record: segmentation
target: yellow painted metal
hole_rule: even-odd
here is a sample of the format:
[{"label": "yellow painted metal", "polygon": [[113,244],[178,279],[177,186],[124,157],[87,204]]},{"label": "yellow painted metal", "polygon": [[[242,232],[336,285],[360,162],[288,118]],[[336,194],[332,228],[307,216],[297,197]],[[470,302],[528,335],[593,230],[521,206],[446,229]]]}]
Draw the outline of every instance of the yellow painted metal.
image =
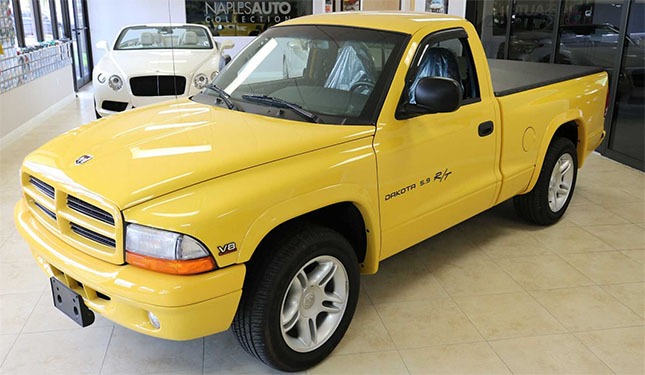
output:
[{"label": "yellow painted metal", "polygon": [[[533,185],[552,136],[563,123],[574,121],[578,127],[580,163],[601,141],[607,76],[603,73],[495,99],[487,63],[473,26],[453,16],[406,13],[350,13],[302,17],[283,24],[329,24],[390,30],[411,34],[376,125],[321,125],[226,110],[181,99],[118,114],[70,131],[29,154],[22,169],[25,198],[15,207],[16,224],[43,270],[79,288],[90,308],[129,328],[158,337],[183,340],[227,329],[237,307],[248,261],[268,232],[293,218],[336,203],[349,202],[361,212],[367,229],[367,255],[361,269],[363,273],[376,272],[379,261],[527,189]],[[116,215],[117,252],[123,252],[122,235],[128,222],[189,234],[209,247],[220,269],[194,277],[166,275],[119,263],[119,259],[102,260],[61,237],[53,219],[37,214],[36,199],[45,208],[68,215],[64,204],[46,197],[28,184],[28,175],[36,175],[58,191],[76,195]],[[395,112],[405,86],[404,80],[420,41],[430,33],[459,26],[467,30],[479,79],[481,101],[465,105],[453,113],[426,115],[404,120],[396,119]],[[479,123],[493,121],[494,133],[482,138],[476,133]],[[146,321],[149,310],[162,320],[162,330],[156,330]],[[100,233],[113,235],[103,224],[88,221],[82,224]],[[83,154],[94,157],[81,166],[74,163]],[[107,303],[100,294],[111,297]]]},{"label": "yellow painted metal", "polygon": [[[29,211],[24,202],[20,200],[15,209],[15,220],[20,233],[26,240],[37,262],[49,277],[55,276],[84,297],[84,301],[92,310],[130,329],[156,337],[178,340],[187,340],[226,330],[232,321],[241,293],[245,272],[245,265],[238,265],[208,273],[190,276],[182,276],[162,274],[127,265],[113,265],[77,251],[40,224]],[[157,329],[151,325],[147,317],[148,311],[153,313],[161,320],[161,328]]]}]

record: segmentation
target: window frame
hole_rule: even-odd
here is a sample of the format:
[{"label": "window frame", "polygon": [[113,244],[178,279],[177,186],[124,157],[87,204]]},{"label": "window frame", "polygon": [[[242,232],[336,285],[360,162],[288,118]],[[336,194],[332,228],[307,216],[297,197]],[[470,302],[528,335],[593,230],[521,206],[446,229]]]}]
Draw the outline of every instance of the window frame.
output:
[{"label": "window frame", "polygon": [[427,46],[431,46],[438,43],[449,40],[456,39],[461,43],[462,47],[467,54],[467,60],[470,83],[475,91],[477,95],[466,99],[462,99],[462,106],[481,102],[481,92],[479,82],[478,74],[473,57],[472,49],[468,40],[468,35],[464,28],[459,27],[451,29],[438,31],[430,34],[424,37],[417,48],[411,65],[406,74],[404,87],[399,102],[400,110],[409,100],[408,95],[409,87],[414,81],[419,68],[418,67],[419,61],[422,57]]},{"label": "window frame", "polygon": [[[28,47],[25,40],[24,22],[22,16],[22,8],[19,0],[11,0],[16,34],[15,34],[17,45],[22,48]],[[30,2],[32,15],[32,22],[36,31],[36,39],[38,43],[45,41],[42,16],[42,11],[39,0],[27,0]],[[48,0],[47,5],[50,11],[50,22],[52,22],[52,35],[54,40],[59,39],[61,37],[58,32],[57,25],[58,16],[56,8],[54,4],[54,0]]]}]

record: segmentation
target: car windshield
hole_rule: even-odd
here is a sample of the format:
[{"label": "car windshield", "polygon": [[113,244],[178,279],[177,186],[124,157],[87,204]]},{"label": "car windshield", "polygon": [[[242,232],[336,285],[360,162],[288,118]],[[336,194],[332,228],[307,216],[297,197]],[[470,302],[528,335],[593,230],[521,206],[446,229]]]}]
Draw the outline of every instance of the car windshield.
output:
[{"label": "car windshield", "polygon": [[136,26],[124,29],[120,34],[115,44],[114,50],[166,49],[212,49],[213,45],[207,29],[195,26]]},{"label": "car windshield", "polygon": [[[362,124],[373,123],[393,75],[407,35],[383,31],[332,26],[308,26],[277,26],[262,34],[240,53],[212,83],[218,87],[204,90],[203,95],[214,97],[225,95],[244,111],[297,120],[307,120],[335,124]],[[211,98],[210,103],[221,102]],[[271,107],[281,108],[272,112]]]}]

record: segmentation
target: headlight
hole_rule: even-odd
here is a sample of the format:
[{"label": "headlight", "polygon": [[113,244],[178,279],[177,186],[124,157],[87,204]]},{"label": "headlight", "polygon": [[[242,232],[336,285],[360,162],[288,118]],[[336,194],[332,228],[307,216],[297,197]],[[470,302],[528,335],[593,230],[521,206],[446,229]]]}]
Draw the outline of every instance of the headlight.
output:
[{"label": "headlight", "polygon": [[199,73],[201,74],[198,74],[194,77],[193,84],[196,88],[201,89],[205,87],[208,83],[208,78],[205,74]]},{"label": "headlight", "polygon": [[126,228],[126,262],[133,265],[159,272],[177,274],[196,274],[212,270],[216,267],[210,252],[201,243],[189,236],[173,232],[156,229],[135,224],[129,224]]},{"label": "headlight", "polygon": [[99,73],[97,77],[97,81],[101,84],[103,84],[105,83],[107,78],[106,77],[103,73]]},{"label": "headlight", "polygon": [[119,91],[123,86],[123,81],[120,76],[116,75],[111,75],[108,81],[109,88],[110,87],[111,88],[115,91]]},{"label": "headlight", "polygon": [[211,73],[210,79],[211,81],[215,79],[219,73],[219,71],[213,71],[215,72]]}]

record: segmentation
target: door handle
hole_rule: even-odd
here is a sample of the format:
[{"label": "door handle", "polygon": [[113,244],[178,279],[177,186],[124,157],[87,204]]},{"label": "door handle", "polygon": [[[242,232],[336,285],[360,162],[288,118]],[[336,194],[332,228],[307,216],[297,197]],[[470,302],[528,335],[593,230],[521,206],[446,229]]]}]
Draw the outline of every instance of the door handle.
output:
[{"label": "door handle", "polygon": [[493,133],[494,127],[494,123],[491,121],[487,121],[482,123],[478,126],[478,133],[480,137],[484,137],[489,135]]}]

